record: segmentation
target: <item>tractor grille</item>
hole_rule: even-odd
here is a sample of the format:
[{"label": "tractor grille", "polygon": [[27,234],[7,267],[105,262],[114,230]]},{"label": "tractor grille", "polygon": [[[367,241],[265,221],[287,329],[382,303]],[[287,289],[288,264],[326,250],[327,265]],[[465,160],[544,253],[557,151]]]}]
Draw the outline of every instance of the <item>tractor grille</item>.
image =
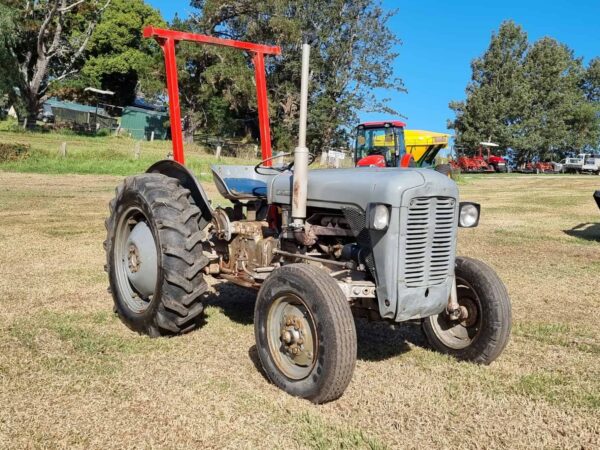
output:
[{"label": "tractor grille", "polygon": [[408,209],[405,266],[405,282],[408,287],[428,286],[443,283],[449,274],[454,247],[454,235],[456,226],[455,209],[455,199],[446,197],[420,197],[412,200]]}]

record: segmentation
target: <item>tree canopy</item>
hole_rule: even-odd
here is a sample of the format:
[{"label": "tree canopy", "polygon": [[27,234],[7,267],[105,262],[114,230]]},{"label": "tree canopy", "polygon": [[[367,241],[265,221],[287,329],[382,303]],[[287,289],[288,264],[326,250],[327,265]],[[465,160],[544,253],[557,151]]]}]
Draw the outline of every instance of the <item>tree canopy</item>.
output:
[{"label": "tree canopy", "polygon": [[472,76],[466,90],[466,100],[451,102],[450,107],[457,116],[449,125],[456,130],[456,141],[458,146],[474,151],[480,141],[492,139],[503,147],[512,149],[519,160],[542,159],[551,157],[555,153],[560,154],[598,147],[600,143],[600,124],[598,102],[600,64],[597,59],[592,60],[588,68],[584,67],[581,59],[575,57],[573,51],[565,45],[547,36],[530,45],[525,30],[511,21],[502,24],[498,32],[493,34],[489,47],[483,55],[472,62]]},{"label": "tree canopy", "polygon": [[138,94],[157,95],[164,91],[162,57],[158,46],[151,40],[144,39],[142,35],[143,27],[150,24],[157,26],[166,25],[159,12],[146,4],[143,0],[45,0],[33,1],[5,0],[0,7],[0,58],[3,63],[0,69],[0,93],[11,96],[11,101],[22,115],[28,117],[30,125],[35,125],[35,118],[42,103],[52,95],[65,99],[81,99],[85,97],[84,88],[89,87],[107,89],[117,93],[111,101],[119,105],[129,105]]},{"label": "tree canopy", "polygon": [[[393,62],[397,55],[394,50],[399,41],[387,24],[393,12],[385,12],[378,0],[317,0],[309,2],[290,2],[282,0],[201,0],[191,2],[198,12],[188,21],[176,21],[176,27],[223,37],[278,45],[282,47],[282,57],[267,59],[268,81],[274,146],[283,150],[294,148],[298,123],[301,50],[303,35],[311,35],[312,43],[308,141],[312,148],[345,143],[346,130],[357,123],[357,111],[377,111],[398,114],[386,99],[378,99],[374,91],[379,88],[404,91],[403,82],[394,75]],[[185,63],[189,73],[181,84],[185,92],[184,105],[199,124],[214,125],[216,119],[221,130],[256,133],[256,120],[254,84],[248,56],[237,52],[211,48],[197,48]]]},{"label": "tree canopy", "polygon": [[93,87],[116,92],[110,102],[120,105],[130,105],[138,95],[154,96],[163,91],[164,84],[162,54],[157,44],[152,40],[143,38],[142,32],[144,27],[151,25],[163,28],[166,24],[158,11],[148,5],[142,0],[113,0],[104,13],[102,19],[96,27],[85,50],[85,61],[78,74],[67,81],[54,86],[53,92],[63,97],[81,97],[86,86]]},{"label": "tree canopy", "polygon": [[78,72],[85,58],[85,49],[104,11],[109,5],[111,0],[92,0],[88,1],[70,0],[43,0],[33,1],[5,0],[3,3],[2,20],[9,28],[0,32],[4,37],[0,42],[6,58],[2,63],[11,72],[0,84],[10,83],[11,87],[7,92],[20,111],[25,109],[31,126],[35,126],[35,120],[40,104],[47,96],[51,83],[56,83],[69,77]]}]

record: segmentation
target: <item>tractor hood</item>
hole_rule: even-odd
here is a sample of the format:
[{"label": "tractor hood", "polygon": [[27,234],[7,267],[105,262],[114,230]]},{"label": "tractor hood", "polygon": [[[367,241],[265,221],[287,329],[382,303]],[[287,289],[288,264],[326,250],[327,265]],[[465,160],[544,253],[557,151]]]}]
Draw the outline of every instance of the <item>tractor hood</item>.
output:
[{"label": "tractor hood", "polygon": [[[361,167],[363,168],[310,170],[308,174],[308,205],[313,207],[332,208],[336,209],[345,205],[354,205],[365,211],[368,204],[372,202],[384,203],[394,207],[406,206],[403,202],[403,194],[408,191],[417,190],[410,196],[437,196],[458,198],[458,191],[456,185],[450,178],[430,169]],[[273,177],[268,184],[268,197],[270,203],[285,204],[291,204],[292,178],[293,174],[288,172]]]}]

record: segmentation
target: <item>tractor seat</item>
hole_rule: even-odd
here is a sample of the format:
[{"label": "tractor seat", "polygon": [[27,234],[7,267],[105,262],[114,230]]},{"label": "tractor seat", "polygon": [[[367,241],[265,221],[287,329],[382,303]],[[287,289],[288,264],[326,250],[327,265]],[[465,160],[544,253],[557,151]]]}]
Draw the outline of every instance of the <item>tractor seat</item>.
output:
[{"label": "tractor seat", "polygon": [[267,197],[267,184],[270,179],[278,173],[274,171],[272,175],[257,174],[254,170],[254,166],[216,165],[211,167],[214,181],[221,195],[230,200],[248,200]]},{"label": "tractor seat", "polygon": [[266,182],[259,180],[255,180],[247,178],[224,178],[223,180],[227,187],[234,195],[238,196],[267,197],[267,186]]}]

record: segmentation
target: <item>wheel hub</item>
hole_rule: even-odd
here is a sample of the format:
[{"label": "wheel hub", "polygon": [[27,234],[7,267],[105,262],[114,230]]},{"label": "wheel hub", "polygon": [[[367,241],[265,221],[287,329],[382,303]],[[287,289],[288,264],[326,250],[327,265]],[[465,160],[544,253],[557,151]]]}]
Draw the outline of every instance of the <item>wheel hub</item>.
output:
[{"label": "wheel hub", "polygon": [[130,245],[129,250],[129,255],[128,259],[129,263],[129,269],[132,273],[136,273],[139,270],[141,262],[139,256],[139,251],[135,245]]},{"label": "wheel hub", "polygon": [[316,348],[315,344],[316,336],[312,324],[312,319],[307,309],[300,301],[296,302],[296,298],[284,298],[276,300],[269,314],[269,325],[270,343],[277,366],[291,379],[301,379],[307,376],[314,365]]},{"label": "wheel hub", "polygon": [[133,227],[125,245],[126,253],[123,258],[126,262],[126,268],[128,280],[142,296],[147,297],[153,294],[155,289],[158,276],[157,254],[157,250],[151,230],[145,222],[139,222]]},{"label": "wheel hub", "polygon": [[468,347],[479,332],[480,328],[480,311],[479,302],[476,292],[468,285],[461,280],[457,280],[458,286],[457,294],[459,306],[458,313],[455,318],[446,312],[439,314],[432,323],[432,328],[437,337],[444,342],[444,345],[456,350],[462,349]]},{"label": "wheel hub", "polygon": [[[303,317],[294,316],[285,318],[285,325],[282,329],[281,334],[281,339],[285,353],[299,365],[306,365],[312,358],[312,353],[305,345],[305,334],[303,321]],[[311,346],[310,347],[312,351],[312,340],[309,338]]]}]

